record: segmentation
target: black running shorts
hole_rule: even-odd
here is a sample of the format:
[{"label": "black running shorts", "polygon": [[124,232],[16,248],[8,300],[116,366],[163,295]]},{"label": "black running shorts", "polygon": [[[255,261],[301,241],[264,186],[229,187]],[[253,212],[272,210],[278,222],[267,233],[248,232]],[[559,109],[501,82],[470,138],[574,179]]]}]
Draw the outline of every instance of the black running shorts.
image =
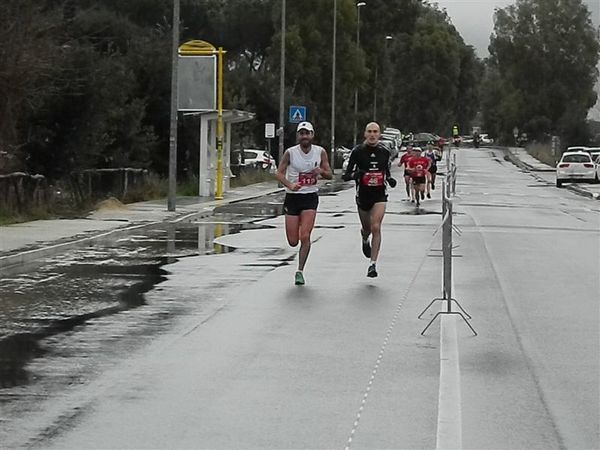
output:
[{"label": "black running shorts", "polygon": [[421,184],[425,184],[426,180],[426,177],[413,177],[412,180],[413,180],[413,184],[417,185]]},{"label": "black running shorts", "polygon": [[356,198],[356,201],[358,208],[364,211],[370,211],[375,203],[387,202],[387,194],[383,191],[380,193],[361,193],[360,190]]},{"label": "black running shorts", "polygon": [[437,165],[432,165],[428,170],[431,174],[437,173]]},{"label": "black running shorts", "polygon": [[285,215],[289,215],[296,216],[300,215],[303,210],[316,210],[319,202],[319,198],[317,193],[286,193],[283,206],[283,211]]}]

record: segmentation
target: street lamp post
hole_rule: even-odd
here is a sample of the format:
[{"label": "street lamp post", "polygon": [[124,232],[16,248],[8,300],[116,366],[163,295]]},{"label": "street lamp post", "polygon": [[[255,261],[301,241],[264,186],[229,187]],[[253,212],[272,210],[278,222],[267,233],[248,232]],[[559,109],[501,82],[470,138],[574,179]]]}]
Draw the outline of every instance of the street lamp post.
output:
[{"label": "street lamp post", "polygon": [[[376,120],[377,114],[377,106],[378,84],[378,63],[376,60],[375,75],[375,84],[374,88],[373,113],[373,120]],[[387,44],[389,40],[393,39],[393,36],[389,35],[386,35],[385,40],[384,66],[387,62]],[[385,82],[385,76],[384,79]]]},{"label": "street lamp post", "polygon": [[[355,148],[357,141],[357,125],[358,103],[358,86],[355,87],[354,104],[354,120],[353,135],[354,133],[353,141],[353,145]],[[357,55],[360,47],[360,7],[366,6],[366,2],[362,1],[357,3],[356,2],[357,14],[357,22],[356,39],[356,43]]]},{"label": "street lamp post", "polygon": [[[393,39],[393,35],[386,35],[385,40],[384,56],[383,75],[384,83],[388,83],[389,79],[387,75],[389,74],[388,47],[388,42]],[[389,121],[389,112],[386,108],[386,96],[384,95],[382,103],[382,108],[384,116],[383,119]]]},{"label": "street lamp post", "polygon": [[335,169],[335,97],[336,75],[336,47],[337,13],[337,0],[334,0],[333,17],[333,30],[332,71],[331,110],[331,137],[330,164],[332,172],[333,173]]}]

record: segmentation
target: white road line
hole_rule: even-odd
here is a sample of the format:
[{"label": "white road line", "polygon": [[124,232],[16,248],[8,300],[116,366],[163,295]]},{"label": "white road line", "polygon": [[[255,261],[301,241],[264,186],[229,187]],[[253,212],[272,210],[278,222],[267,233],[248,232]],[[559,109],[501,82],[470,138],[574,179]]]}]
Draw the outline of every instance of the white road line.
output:
[{"label": "white road line", "polygon": [[404,303],[407,299],[410,292],[428,256],[431,246],[431,242],[411,280],[408,284],[398,303],[391,322],[388,328],[381,347],[365,391],[357,414],[346,445],[344,450],[350,450],[351,445],[367,400],[381,362],[390,337],[398,319]]}]

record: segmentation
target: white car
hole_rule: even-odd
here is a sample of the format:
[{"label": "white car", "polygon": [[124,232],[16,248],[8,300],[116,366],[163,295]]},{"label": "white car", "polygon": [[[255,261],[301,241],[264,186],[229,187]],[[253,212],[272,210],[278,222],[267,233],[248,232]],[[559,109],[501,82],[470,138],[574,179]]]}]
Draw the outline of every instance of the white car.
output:
[{"label": "white car", "polygon": [[480,138],[482,146],[483,145],[490,145],[494,143],[494,139],[489,137],[489,135],[487,134],[480,134]]},{"label": "white car", "polygon": [[600,147],[590,147],[587,151],[590,155],[595,165],[596,175],[596,182],[597,184],[600,180]]},{"label": "white car", "polygon": [[275,161],[268,151],[256,149],[244,149],[243,152],[238,150],[234,151],[232,156],[234,161],[237,161],[240,166],[253,167],[271,171],[275,170]]},{"label": "white car", "polygon": [[595,182],[597,178],[596,168],[589,153],[581,151],[574,152],[564,152],[556,168],[556,186],[561,187],[563,182],[572,182],[576,181]]},{"label": "white car", "polygon": [[588,147],[584,146],[570,146],[572,147],[568,147],[566,151],[569,152],[583,152],[588,151]]}]

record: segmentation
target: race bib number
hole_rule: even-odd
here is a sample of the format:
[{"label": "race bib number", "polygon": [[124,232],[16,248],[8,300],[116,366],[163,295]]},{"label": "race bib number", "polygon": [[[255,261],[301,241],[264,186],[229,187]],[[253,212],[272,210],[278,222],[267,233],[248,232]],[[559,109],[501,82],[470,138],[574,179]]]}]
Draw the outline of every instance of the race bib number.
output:
[{"label": "race bib number", "polygon": [[315,174],[311,172],[300,172],[299,175],[298,179],[298,183],[303,186],[308,186],[317,184],[317,179]]},{"label": "race bib number", "polygon": [[362,180],[362,184],[366,186],[372,186],[370,187],[380,186],[384,186],[384,176],[383,172],[368,172],[363,175]]},{"label": "race bib number", "polygon": [[413,176],[417,177],[421,177],[425,175],[425,171],[422,165],[420,164],[418,164],[415,168],[413,172]]}]

